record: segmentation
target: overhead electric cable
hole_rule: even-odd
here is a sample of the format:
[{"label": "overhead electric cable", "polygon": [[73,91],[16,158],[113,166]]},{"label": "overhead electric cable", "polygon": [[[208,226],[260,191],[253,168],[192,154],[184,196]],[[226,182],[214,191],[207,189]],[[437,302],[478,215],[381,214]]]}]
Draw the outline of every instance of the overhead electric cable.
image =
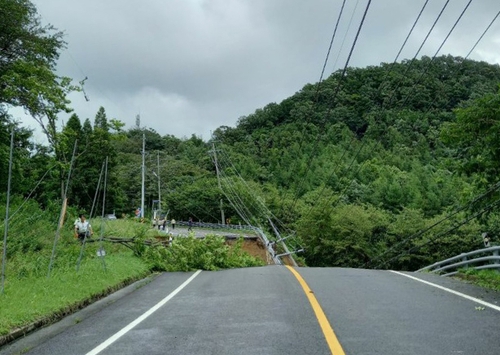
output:
[{"label": "overhead electric cable", "polygon": [[[471,49],[468,53],[463,59],[460,64],[455,67],[455,69],[454,73],[457,73],[459,70],[464,64],[464,63],[468,58],[473,51],[483,38],[493,24],[497,19],[500,14],[500,10],[494,17],[492,20],[475,43]],[[432,108],[438,97],[436,93],[433,98],[433,99],[424,112],[425,116]],[[452,99],[447,99],[447,105],[451,100]]]},{"label": "overhead electric cable", "polygon": [[450,0],[447,0],[445,4],[443,6],[437,17],[429,30],[426,35],[424,39],[416,52],[414,56],[411,60],[409,65],[406,68],[402,75],[402,77],[399,81],[396,86],[393,90],[391,96],[389,97],[388,104],[390,105],[395,94],[398,89],[411,68],[421,50],[425,44],[430,35],[434,29],[437,23],[441,17],[449,3]]},{"label": "overhead electric cable", "polygon": [[[98,197],[101,184],[101,180],[104,172],[105,166],[105,162],[103,162],[96,189],[94,196],[94,197],[89,216],[89,223],[92,218],[94,210]],[[86,243],[87,236],[85,234],[80,250],[79,257],[77,261],[76,269],[77,273],[79,271],[82,258]],[[103,223],[103,221],[100,222]]]},{"label": "overhead electric cable", "polygon": [[[359,25],[352,45],[347,58],[343,69],[341,73],[335,90],[332,96],[330,101],[333,105],[339,92],[345,76],[351,58],[358,40],[359,36],[367,15],[371,2],[371,0],[368,0],[364,13]],[[300,180],[295,193],[295,198],[293,204],[294,207],[297,201],[300,194],[302,185],[305,180],[305,173],[304,177]],[[323,129],[327,122],[332,109],[332,105],[327,105],[329,106],[322,122],[321,127]],[[317,151],[317,148],[321,134],[319,134],[315,142],[312,152]]]},{"label": "overhead electric cable", "polygon": [[487,32],[488,32],[490,28],[496,20],[500,14],[500,10],[495,16],[491,22],[489,24],[485,30],[477,41],[469,52],[466,56],[465,59],[467,59],[471,54],[482,39]]},{"label": "overhead electric cable", "polygon": [[[335,26],[331,38],[330,42],[325,59],[321,72],[320,77],[316,85],[313,102],[309,109],[309,111],[306,117],[311,117],[315,106],[318,102],[319,94],[321,86],[323,82],[323,78],[327,65],[333,44],[337,33],[338,27],[342,17],[346,1],[347,0],[343,0]],[[306,127],[304,127],[302,131],[301,136],[299,143],[299,149],[298,147],[299,152],[302,151],[302,148],[305,138]],[[279,204],[281,205],[282,200]]]},{"label": "overhead electric cable", "polygon": [[408,40],[413,32],[413,31],[429,1],[430,0],[426,0],[419,13],[410,30],[402,45],[395,58],[393,62],[394,65],[396,63],[398,59]]},{"label": "overhead electric cable", "polygon": [[[251,196],[252,196],[252,191],[250,187],[234,165],[227,153],[223,150],[219,149],[223,158],[228,161],[232,169],[243,183],[246,188],[247,193]],[[292,232],[285,225],[285,224],[274,215],[260,199],[256,198],[255,199],[258,203],[257,210],[261,210],[263,215],[273,217],[278,223],[280,225],[284,228],[288,229],[289,232]]]},{"label": "overhead electric cable", "polygon": [[357,0],[355,5],[348,23],[348,25],[341,43],[339,50],[338,50],[336,58],[334,62],[333,66],[334,70],[336,66],[344,45],[346,39],[352,24],[353,19],[357,9],[359,2],[359,0]]},{"label": "overhead electric cable", "polygon": [[443,218],[422,230],[415,233],[394,245],[393,246],[370,261],[364,264],[363,267],[366,267],[394,250],[407,243],[407,242],[420,236],[444,222],[450,219],[459,213],[471,207],[484,198],[490,195],[497,190],[500,189],[500,181],[496,183],[486,191],[475,197],[470,202],[465,205],[458,208],[447,216]]},{"label": "overhead electric cable", "polygon": [[[462,17],[472,1],[473,0],[469,0],[469,1],[462,12],[441,44],[429,63],[427,65],[419,78],[419,81],[427,71],[429,67],[431,62],[435,59],[438,53],[443,46],[444,45]],[[424,41],[417,52],[417,53],[413,59],[414,60],[417,55],[430,34],[432,30],[441,16],[449,2],[448,0],[443,7],[440,12]],[[343,190],[336,202],[339,202],[341,198],[345,193],[355,179],[355,177],[360,170],[364,164],[364,161],[358,168],[356,173],[349,183]],[[354,162],[357,158],[366,144],[366,140],[364,138],[363,141],[347,170],[346,173],[347,174],[353,165]],[[391,102],[395,92],[399,88],[399,84],[403,81],[400,80],[396,88],[390,98],[389,103]],[[328,203],[333,197],[333,193],[329,198]],[[410,96],[409,94],[406,98],[405,103]],[[414,89],[417,85],[415,83],[412,88]],[[408,66],[406,71],[408,71],[409,66]],[[414,62],[412,61],[410,65]],[[384,103],[382,103],[383,108]]]},{"label": "overhead electric cable", "polygon": [[432,243],[453,231],[468,223],[472,220],[476,218],[495,207],[495,206],[500,204],[500,198],[494,202],[488,205],[480,211],[460,223],[428,240],[426,243],[413,247],[406,251],[405,251],[394,257],[377,265],[375,268],[379,269],[378,268],[384,265],[386,265],[399,258],[402,256],[407,255],[427,245],[432,242]]},{"label": "overhead electric cable", "polygon": [[406,97],[405,101],[403,102],[401,106],[405,106],[409,98],[413,96],[413,93],[423,77],[427,72],[430,67],[430,65],[434,60],[454,30],[473,0],[469,0],[467,4],[456,21],[439,47],[436,51],[428,65],[424,67],[424,69],[421,74],[416,83],[412,86],[412,90],[410,92]]},{"label": "overhead electric cable", "polygon": [[[395,64],[400,54],[406,45],[408,40],[421,17],[422,14],[427,5],[429,0],[426,0],[423,5],[408,34],[405,39],[396,56],[393,62]],[[444,5],[439,14],[427,34],[424,40],[417,51],[412,60],[411,65],[418,55],[421,49],[427,40],[448,4],[448,0]],[[348,149],[352,143],[355,137],[353,136],[350,141],[349,145],[344,151],[341,157],[337,166],[338,169],[333,170],[329,176],[326,181],[328,181],[338,172],[340,164]],[[354,161],[358,156],[361,152],[365,144],[365,140],[364,140],[354,157],[349,167],[353,165]],[[393,66],[390,66],[389,69],[385,75],[387,78],[393,70]],[[305,216],[309,215],[314,207],[312,205]],[[322,196],[323,192],[326,188],[326,183],[322,189],[319,195]],[[381,110],[386,102],[381,102]],[[344,191],[353,183],[351,181]],[[295,200],[293,206],[294,206],[296,201]],[[394,93],[396,89],[392,92]],[[392,95],[390,100],[392,100]],[[346,170],[349,171],[349,168]]]},{"label": "overhead electric cable", "polygon": [[53,166],[48,169],[38,181],[36,185],[31,191],[28,196],[24,199],[21,205],[10,215],[9,219],[13,218],[21,209],[27,202],[31,196],[38,187],[43,181],[45,177],[55,166],[54,164]]}]

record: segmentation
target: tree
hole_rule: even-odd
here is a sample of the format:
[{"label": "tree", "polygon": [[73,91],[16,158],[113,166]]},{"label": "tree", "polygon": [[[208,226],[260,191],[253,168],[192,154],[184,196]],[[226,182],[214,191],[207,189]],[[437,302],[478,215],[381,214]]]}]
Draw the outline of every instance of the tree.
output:
[{"label": "tree", "polygon": [[461,161],[461,166],[462,171],[470,175],[476,174],[480,175],[484,183],[489,184],[497,181],[500,171],[500,91],[495,94],[488,94],[471,102],[469,106],[455,110],[456,120],[444,126],[442,132],[442,138],[444,142],[457,149],[457,154]]},{"label": "tree", "polygon": [[60,52],[64,47],[63,34],[50,25],[42,26],[35,7],[29,0],[0,0],[0,106],[10,105],[25,108],[40,124],[52,145],[54,143],[56,130],[55,125],[57,113],[61,111],[69,112],[67,93],[77,88],[70,85],[71,79],[64,77],[60,77],[55,74],[55,68]]}]

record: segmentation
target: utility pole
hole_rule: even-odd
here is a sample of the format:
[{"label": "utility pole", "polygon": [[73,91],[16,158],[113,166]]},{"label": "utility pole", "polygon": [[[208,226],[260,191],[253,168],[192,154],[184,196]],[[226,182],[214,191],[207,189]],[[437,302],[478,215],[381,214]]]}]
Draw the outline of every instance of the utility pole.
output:
[{"label": "utility pole", "polygon": [[158,208],[160,215],[161,213],[161,194],[160,175],[160,164],[159,155],[159,151],[157,151],[157,169],[158,187]]},{"label": "utility pole", "polygon": [[5,272],[6,265],[7,247],[7,240],[9,221],[9,214],[10,194],[12,174],[13,153],[14,145],[14,127],[11,132],[10,151],[9,160],[8,183],[7,191],[6,212],[4,228],[3,248],[2,261],[1,281],[0,294],[4,294]]},{"label": "utility pole", "polygon": [[221,197],[220,202],[220,207],[221,213],[222,225],[223,225],[227,224],[225,222],[225,216],[223,208],[223,201]]},{"label": "utility pole", "polygon": [[144,203],[145,195],[144,197],[145,191],[145,135],[143,132],[143,136],[142,155],[142,176],[141,195],[141,209],[140,214],[141,220],[144,216]]},{"label": "utility pole", "polygon": [[289,251],[288,247],[287,246],[284,241],[285,239],[281,237],[277,229],[271,219],[268,216],[268,220],[274,232],[278,238],[278,239],[281,243],[284,250],[285,250],[285,254],[282,255],[288,255],[294,267],[296,267],[298,266],[292,255],[293,253]]},{"label": "utility pole", "polygon": [[[212,151],[214,155],[214,160],[216,171],[218,182],[218,186],[222,193],[222,189],[220,179],[220,174],[218,164],[216,151],[214,143],[212,143]],[[223,207],[223,201],[221,197],[220,202],[220,207],[221,213],[222,225],[225,225],[225,217]]]}]

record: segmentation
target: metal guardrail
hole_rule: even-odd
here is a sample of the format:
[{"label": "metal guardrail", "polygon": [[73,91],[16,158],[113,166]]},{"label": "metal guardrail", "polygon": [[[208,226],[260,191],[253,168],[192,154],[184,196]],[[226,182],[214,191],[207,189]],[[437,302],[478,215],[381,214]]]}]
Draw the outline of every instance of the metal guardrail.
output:
[{"label": "metal guardrail", "polygon": [[[471,267],[477,270],[486,269],[496,269],[500,271],[500,245],[491,247],[480,249],[467,253],[463,253],[454,257],[441,261],[420,269],[416,272],[428,271],[434,273],[441,273],[446,272],[441,276],[451,276],[458,273],[457,268]],[[472,266],[475,264],[481,264],[477,266]]]}]

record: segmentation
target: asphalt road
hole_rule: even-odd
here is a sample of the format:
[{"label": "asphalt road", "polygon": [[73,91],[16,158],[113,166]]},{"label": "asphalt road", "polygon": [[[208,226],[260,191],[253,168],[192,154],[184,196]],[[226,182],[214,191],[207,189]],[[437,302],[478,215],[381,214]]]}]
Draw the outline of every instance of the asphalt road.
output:
[{"label": "asphalt road", "polygon": [[[282,265],[265,267],[194,273],[163,273],[148,283],[136,284],[54,325],[34,333],[0,350],[0,355],[13,354],[61,355],[78,354],[98,355],[133,354],[332,354],[323,332],[325,325],[318,317],[318,310],[312,307],[308,297],[316,299],[346,354],[416,354],[420,355],[443,354],[500,354],[500,293],[490,292],[453,280],[430,275],[410,274],[419,278],[459,292],[455,294],[389,271],[330,268],[298,268],[297,270],[311,289],[305,291],[293,273]],[[465,298],[462,293],[489,303],[480,304]]]}]

